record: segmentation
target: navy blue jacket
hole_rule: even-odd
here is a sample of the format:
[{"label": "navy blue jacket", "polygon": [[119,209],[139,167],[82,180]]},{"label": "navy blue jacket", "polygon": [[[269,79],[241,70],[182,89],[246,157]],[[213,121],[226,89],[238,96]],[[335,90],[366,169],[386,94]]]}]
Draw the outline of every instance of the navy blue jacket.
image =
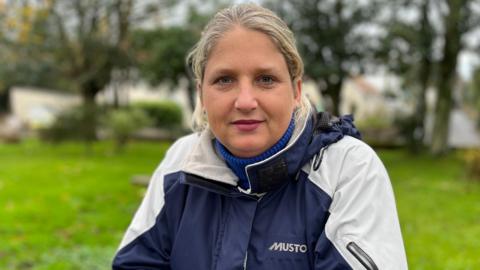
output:
[{"label": "navy blue jacket", "polygon": [[251,189],[243,190],[237,187],[237,178],[215,151],[211,133],[193,134],[180,139],[169,149],[164,160],[154,174],[147,193],[128,230],[113,261],[113,269],[226,269],[407,269],[406,260],[393,195],[387,173],[372,149],[355,138],[360,136],[348,117],[327,121],[323,115],[306,119],[297,124],[289,144],[281,151],[267,160],[248,166],[246,170]]}]

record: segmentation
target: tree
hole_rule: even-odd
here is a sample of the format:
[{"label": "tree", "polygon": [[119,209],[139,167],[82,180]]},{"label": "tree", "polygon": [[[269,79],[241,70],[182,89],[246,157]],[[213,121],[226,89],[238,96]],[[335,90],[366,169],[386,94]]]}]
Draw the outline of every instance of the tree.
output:
[{"label": "tree", "polygon": [[[123,68],[129,66],[129,36],[134,0],[96,0],[80,1],[54,0],[46,1],[22,1],[18,3],[12,3],[10,8],[20,8],[18,12],[22,15],[14,23],[19,24],[15,31],[10,31],[10,47],[14,49],[20,45],[30,50],[31,54],[20,56],[21,60],[44,65],[48,63],[55,68],[58,73],[71,82],[71,86],[81,93],[85,104],[93,103],[95,96],[110,80],[111,71],[115,68]],[[16,16],[12,16],[14,21]]]},{"label": "tree", "polygon": [[[9,8],[17,8],[19,16],[11,16],[12,23],[20,25],[6,33],[10,51],[16,51],[18,47],[20,52],[13,55],[16,59],[12,59],[7,63],[15,63],[13,71],[17,72],[23,64],[27,68],[27,72],[23,73],[33,77],[38,76],[42,79],[31,81],[33,85],[38,86],[45,81],[47,87],[62,85],[62,89],[79,92],[82,97],[85,110],[85,123],[93,123],[87,127],[86,140],[95,139],[96,108],[95,97],[111,80],[112,71],[118,69],[127,69],[131,64],[130,51],[130,27],[134,20],[133,15],[134,0],[55,0],[33,1],[26,0],[19,2],[12,2]],[[27,82],[28,77],[23,76],[17,81]],[[18,80],[10,80],[10,85]]]},{"label": "tree", "polygon": [[112,71],[116,69],[126,69],[130,64],[129,52],[130,46],[129,34],[134,0],[99,0],[79,1],[55,0],[49,8],[50,13],[47,38],[56,41],[52,52],[52,57],[61,74],[73,82],[76,91],[80,93],[83,99],[85,123],[92,123],[87,129],[85,139],[90,140],[95,138],[96,111],[95,97],[111,80]]},{"label": "tree", "polygon": [[134,0],[48,0],[40,1],[26,0],[15,2],[8,2],[8,9],[14,11],[8,14],[6,24],[14,25],[5,31],[3,35],[8,52],[13,52],[8,55],[6,60],[7,66],[0,69],[0,73],[4,79],[4,87],[8,88],[14,84],[20,83],[78,92],[83,99],[84,111],[85,135],[85,140],[90,141],[96,138],[95,126],[97,110],[94,97],[111,81],[112,70],[126,69],[131,66],[130,49],[130,28],[135,19],[133,15]]},{"label": "tree", "polygon": [[331,111],[337,115],[340,102],[340,93],[344,79],[353,73],[358,73],[366,68],[365,61],[373,56],[374,49],[376,45],[373,39],[361,31],[362,27],[374,19],[380,4],[375,0],[364,3],[341,0],[328,1],[314,0],[287,0],[280,4],[270,5],[289,23],[297,38],[297,42],[305,63],[305,72],[307,76],[315,80],[319,86],[319,90],[331,99]]},{"label": "tree", "polygon": [[437,94],[434,116],[434,122],[430,148],[431,153],[438,155],[444,153],[447,149],[447,144],[450,116],[453,103],[452,93],[455,88],[458,77],[456,72],[458,55],[463,50],[468,49],[472,50],[476,48],[469,48],[464,37],[480,26],[479,2],[474,0],[443,0],[439,1],[427,0],[400,0],[395,2],[393,15],[403,9],[419,15],[416,20],[409,22],[402,22],[396,18],[387,24],[388,33],[386,41],[389,63],[391,68],[398,73],[403,74],[406,79],[413,82],[419,89],[416,112],[413,121],[413,128],[419,133],[415,140],[418,145],[423,141],[423,132],[425,108],[425,90],[429,84],[436,86]]},{"label": "tree", "polygon": [[476,122],[477,127],[480,127],[480,113],[479,115],[480,109],[480,66],[477,66],[473,72],[471,80],[468,86],[468,90],[466,99],[468,104],[473,111],[475,112]]},{"label": "tree", "polygon": [[85,105],[93,105],[96,94],[102,90],[110,81],[111,72],[116,68],[125,68],[129,66],[129,52],[130,44],[129,35],[133,4],[133,0],[103,0],[77,1],[56,0],[50,9],[50,30],[47,36],[58,42],[53,51],[53,57],[61,72],[76,83],[77,89],[81,94]]},{"label": "tree", "polygon": [[[418,152],[423,144],[425,129],[426,103],[426,91],[429,85],[432,81],[432,71],[435,59],[433,53],[436,35],[430,16],[432,5],[431,0],[410,1],[401,0],[392,2],[390,6],[392,17],[387,17],[384,24],[387,33],[382,42],[384,46],[379,55],[379,59],[385,59],[390,70],[404,78],[407,89],[411,88],[417,90],[414,93],[416,105],[414,114],[411,118],[402,120],[407,128],[406,131],[410,147],[413,152]],[[400,10],[402,10],[419,14],[415,20],[408,21],[398,15]]]},{"label": "tree", "polygon": [[66,82],[56,71],[55,66],[51,58],[45,52],[50,49],[48,40],[45,39],[44,28],[48,13],[44,6],[35,6],[28,2],[12,2],[4,3],[0,8],[0,60],[2,64],[0,67],[0,90],[1,110],[8,110],[8,96],[10,87],[19,84],[51,88],[61,88],[66,86]]},{"label": "tree", "polygon": [[[138,31],[134,34],[134,38],[137,56],[137,64],[142,78],[147,80],[150,84],[155,86],[164,83],[172,89],[179,84],[182,79],[188,78],[189,75],[185,63],[185,56],[196,41],[196,34],[184,28],[178,27],[171,27],[169,28],[160,28],[152,30],[142,30]],[[194,88],[193,84],[189,82],[188,88],[189,92],[189,101],[192,109],[195,101],[193,98]]]},{"label": "tree", "polygon": [[137,65],[143,78],[147,80],[152,85],[158,85],[164,83],[173,88],[183,79],[188,78],[188,83],[187,88],[190,106],[193,111],[195,104],[195,87],[190,69],[185,62],[186,55],[200,37],[201,30],[208,20],[208,16],[197,13],[193,8],[190,8],[187,23],[184,25],[158,28],[150,30],[138,30],[134,32],[133,44],[136,53]]},{"label": "tree", "polygon": [[478,9],[478,1],[472,0],[446,0],[441,2],[436,2],[442,22],[442,39],[444,44],[442,50],[442,58],[439,63],[439,71],[437,83],[437,99],[435,109],[435,116],[433,130],[433,134],[430,149],[433,154],[437,155],[445,153],[448,148],[447,142],[449,129],[450,113],[453,105],[452,92],[455,89],[457,60],[460,51],[465,48],[466,44],[462,42],[462,36],[476,28],[480,25],[480,18],[479,14],[475,14],[475,4]]}]

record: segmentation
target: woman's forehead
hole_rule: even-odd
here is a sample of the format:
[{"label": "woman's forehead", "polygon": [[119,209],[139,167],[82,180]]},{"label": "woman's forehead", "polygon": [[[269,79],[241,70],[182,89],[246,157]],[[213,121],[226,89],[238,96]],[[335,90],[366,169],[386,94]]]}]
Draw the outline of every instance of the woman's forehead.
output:
[{"label": "woman's forehead", "polygon": [[261,70],[274,70],[280,68],[286,68],[286,64],[283,55],[269,36],[259,31],[249,29],[242,27],[235,27],[220,38],[212,49],[207,59],[206,68],[215,68],[215,70],[226,70],[238,67],[250,67]]}]

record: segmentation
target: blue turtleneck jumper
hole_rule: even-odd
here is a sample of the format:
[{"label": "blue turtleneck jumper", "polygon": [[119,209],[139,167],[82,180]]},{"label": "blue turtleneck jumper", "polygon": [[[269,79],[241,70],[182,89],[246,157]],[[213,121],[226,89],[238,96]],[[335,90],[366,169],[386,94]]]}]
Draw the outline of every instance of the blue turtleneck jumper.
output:
[{"label": "blue turtleneck jumper", "polygon": [[253,157],[247,158],[243,158],[237,157],[230,153],[227,148],[215,139],[215,145],[217,150],[221,155],[224,159],[229,167],[235,174],[239,179],[238,184],[242,189],[247,190],[250,188],[246,172],[245,167],[251,164],[259,162],[268,158],[272,156],[281,150],[286,146],[292,135],[295,126],[293,117],[286,131],[276,144],[261,154]]}]

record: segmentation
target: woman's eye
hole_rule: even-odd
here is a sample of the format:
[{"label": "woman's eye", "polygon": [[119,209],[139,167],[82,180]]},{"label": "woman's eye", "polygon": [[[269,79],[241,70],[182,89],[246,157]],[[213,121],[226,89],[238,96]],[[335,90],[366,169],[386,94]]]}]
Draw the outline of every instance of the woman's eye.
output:
[{"label": "woman's eye", "polygon": [[229,84],[233,82],[233,79],[231,77],[225,76],[223,77],[221,77],[216,80],[215,83],[223,85],[225,84]]},{"label": "woman's eye", "polygon": [[266,85],[270,85],[274,83],[274,78],[271,76],[267,75],[263,75],[258,78],[259,83]]}]

